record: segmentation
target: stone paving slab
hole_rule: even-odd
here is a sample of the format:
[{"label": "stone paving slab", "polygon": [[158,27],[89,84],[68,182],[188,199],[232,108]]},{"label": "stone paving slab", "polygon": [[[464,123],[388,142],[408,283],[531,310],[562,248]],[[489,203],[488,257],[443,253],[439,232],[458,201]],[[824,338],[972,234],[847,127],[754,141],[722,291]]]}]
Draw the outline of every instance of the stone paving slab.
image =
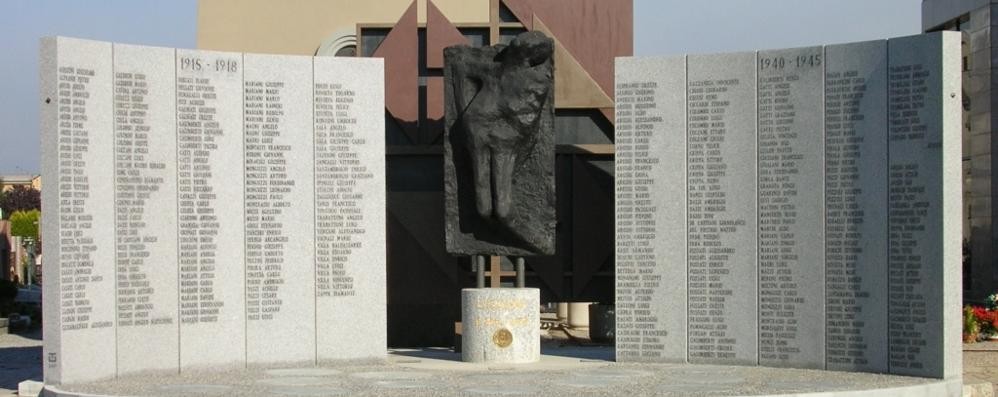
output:
[{"label": "stone paving slab", "polygon": [[[41,346],[40,333],[18,335],[0,333],[0,395],[15,395],[18,382],[25,380],[41,380]],[[506,366],[481,366],[477,368],[463,366],[459,361],[448,359],[453,354],[447,349],[400,350],[393,351],[391,362],[382,369],[387,372],[392,368],[402,371],[434,372],[463,368],[471,382],[481,382],[483,387],[504,382],[510,373],[517,370]],[[969,386],[973,396],[994,396],[992,383],[998,382],[998,341],[964,345],[964,384]],[[556,343],[545,344],[545,358],[534,367],[520,369],[526,371],[565,371],[565,365],[572,364],[580,368],[588,368],[610,366],[611,352],[604,348],[572,347],[557,347]],[[337,369],[295,369],[263,371],[268,377],[319,378],[340,376],[344,371]],[[415,395],[420,383],[407,379],[390,381],[382,379],[372,381],[377,386]],[[203,385],[174,385],[166,390],[181,391],[200,391],[192,395],[210,395],[204,391],[232,390],[227,386],[214,388]],[[679,389],[687,387],[691,390],[700,390],[708,395],[712,386],[696,388],[689,386],[674,386]],[[565,379],[551,379],[548,384],[555,387]],[[576,383],[599,382],[584,380]]]},{"label": "stone paving slab", "polygon": [[994,397],[994,384],[998,382],[998,342],[980,342],[982,343],[964,344],[963,363],[963,380],[965,387],[965,397]]},{"label": "stone paving slab", "polygon": [[299,396],[443,396],[448,395],[481,396],[500,395],[589,396],[629,395],[698,396],[710,395],[729,396],[807,395],[816,392],[830,393],[821,396],[862,396],[953,395],[950,390],[959,390],[959,386],[931,380],[896,376],[807,370],[705,365],[643,364],[623,364],[607,361],[610,348],[574,348],[555,351],[559,356],[545,354],[539,363],[524,365],[473,365],[460,362],[460,355],[440,349],[394,350],[384,364],[347,363],[319,368],[252,369],[243,371],[156,376],[131,377],[100,383],[67,386],[48,389],[61,396],[100,395],[142,395],[167,397],[184,395]]}]

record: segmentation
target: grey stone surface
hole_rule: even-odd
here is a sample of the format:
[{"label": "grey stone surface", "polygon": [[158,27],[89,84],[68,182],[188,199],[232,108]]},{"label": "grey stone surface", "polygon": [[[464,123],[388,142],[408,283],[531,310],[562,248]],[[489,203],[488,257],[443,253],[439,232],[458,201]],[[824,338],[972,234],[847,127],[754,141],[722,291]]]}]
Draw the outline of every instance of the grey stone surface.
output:
[{"label": "grey stone surface", "polygon": [[176,94],[174,49],[114,44],[114,72],[115,202],[114,229],[116,233],[117,366],[127,371],[177,371],[179,354],[177,305],[178,299],[177,183]]},{"label": "grey stone surface", "polygon": [[398,389],[432,389],[438,386],[433,382],[406,380],[383,380],[381,381],[376,381],[372,384],[377,388]]},{"label": "grey stone surface", "polygon": [[508,46],[472,47],[462,45],[449,47],[444,51],[445,97],[445,224],[447,251],[452,254],[472,255],[485,254],[514,256],[553,255],[555,250],[554,109],[553,41],[539,31],[519,34]]},{"label": "grey stone surface", "polygon": [[45,374],[46,383],[85,381],[115,376],[116,349],[115,336],[116,307],[115,268],[115,235],[107,232],[107,224],[115,212],[114,203],[113,69],[111,44],[66,38],[43,38],[41,70],[42,169],[44,179],[51,181],[42,198],[46,206],[41,225],[46,264],[43,268],[44,290]]},{"label": "grey stone surface", "polygon": [[52,252],[45,267],[45,377],[50,384],[77,383],[136,373],[188,372],[335,360],[383,358],[386,340],[385,297],[384,100],[383,61],[246,54],[134,46],[52,37],[41,42],[43,176],[53,184],[43,194],[48,207],[42,222],[46,252]]},{"label": "grey stone surface", "polygon": [[339,383],[338,379],[334,377],[321,377],[299,376],[286,377],[280,377],[260,379],[256,383],[273,386],[309,386],[326,385]]},{"label": "grey stone surface", "polygon": [[687,362],[687,316],[671,317],[670,313],[685,312],[687,303],[687,263],[686,188],[686,155],[688,148],[705,149],[706,142],[687,142],[686,102],[686,57],[668,58],[618,58],[616,65],[617,98],[615,131],[616,247],[616,356],[618,361],[642,361]]},{"label": "grey stone surface", "polygon": [[824,209],[824,193],[821,187],[824,182],[824,51],[821,46],[794,49],[766,51],[758,53],[758,192],[759,254],[759,363],[763,365],[805,368],[825,368],[825,285],[824,220],[820,215]]},{"label": "grey stone surface", "polygon": [[350,376],[358,378],[376,380],[414,380],[431,378],[433,373],[413,371],[373,371],[371,372],[359,372],[350,374]]},{"label": "grey stone surface", "polygon": [[570,388],[602,388],[625,384],[628,380],[617,378],[596,378],[574,377],[555,380],[554,383],[561,386],[566,386]]},{"label": "grey stone surface", "polygon": [[573,374],[578,377],[608,379],[629,379],[654,375],[654,373],[645,370],[624,368],[603,368],[599,369],[584,371]]},{"label": "grey stone surface", "polygon": [[18,388],[17,395],[25,397],[35,397],[39,396],[42,391],[44,387],[44,383],[42,382],[30,380],[26,380],[18,383]]},{"label": "grey stone surface", "polygon": [[292,377],[304,377],[327,376],[339,375],[342,372],[337,370],[328,368],[280,368],[267,370],[264,373],[269,376],[279,377],[283,376]]},{"label": "grey stone surface", "polygon": [[184,370],[191,369],[244,366],[246,359],[246,296],[244,148],[243,119],[243,54],[178,49],[176,60],[177,90],[177,135],[179,238],[180,316],[180,367]]},{"label": "grey stone surface", "polygon": [[[508,370],[498,370],[493,366],[454,361],[460,353],[450,353],[447,357],[427,358],[418,363],[399,365],[339,365],[331,368],[342,372],[329,378],[330,384],[309,386],[281,385],[262,385],[257,380],[268,377],[257,370],[217,373],[185,374],[160,377],[126,377],[108,382],[49,389],[63,389],[56,396],[83,395],[134,395],[171,396],[177,394],[161,391],[161,385],[214,385],[231,387],[229,394],[244,396],[266,396],[278,393],[293,393],[301,395],[326,395],[318,391],[326,388],[331,394],[393,396],[435,396],[468,395],[475,393],[499,395],[503,393],[552,396],[579,396],[661,395],[686,397],[710,395],[761,396],[785,396],[818,395],[831,397],[960,396],[959,380],[942,381],[896,376],[811,370],[660,364],[628,364],[608,362],[582,362],[567,349],[556,349],[555,356],[543,356],[541,363],[514,367]],[[351,376],[355,374],[402,373],[413,372],[429,375],[421,379],[387,381],[407,384],[385,384],[386,380],[395,376]],[[694,378],[689,373],[701,374]]]},{"label": "grey stone surface", "polygon": [[462,289],[462,358],[463,362],[482,363],[531,363],[540,360],[540,290],[533,288],[492,288],[472,289]]},{"label": "grey stone surface", "polygon": [[690,55],[687,62],[688,94],[688,141],[705,141],[704,150],[690,150],[688,154],[688,209],[689,329],[689,362],[696,363],[758,364],[758,246],[756,168],[757,159],[756,142],[757,113],[756,108],[756,53],[740,53],[716,55]]},{"label": "grey stone surface", "polygon": [[890,246],[888,287],[889,367],[890,373],[941,378],[959,377],[961,372],[960,328],[961,282],[961,174],[961,61],[960,34],[937,33],[894,39],[888,41],[889,59],[889,242]]},{"label": "grey stone surface", "polygon": [[317,360],[383,358],[387,342],[386,291],[386,199],[384,142],[384,62],[379,59],[316,57],[314,61],[315,103],[315,165],[316,239],[316,326]]},{"label": "grey stone surface", "polygon": [[519,396],[536,395],[540,394],[539,389],[517,385],[503,385],[501,386],[481,386],[473,387],[462,390],[463,393],[469,395],[487,395],[510,396]]},{"label": "grey stone surface", "polygon": [[827,370],[887,372],[887,290],[887,234],[887,113],[883,110],[887,99],[887,41],[871,42],[826,46],[825,130],[825,199],[826,345]]},{"label": "grey stone surface", "polygon": [[231,386],[220,385],[194,384],[178,384],[174,385],[165,385],[160,387],[159,390],[168,393],[173,393],[179,395],[224,395],[231,392]]},{"label": "grey stone surface", "polygon": [[293,396],[334,396],[347,395],[347,391],[341,388],[329,386],[317,387],[300,387],[294,386],[292,387],[286,387],[271,389],[270,391],[272,395]]},{"label": "grey stone surface", "polygon": [[[316,351],[316,304],[314,163],[312,57],[245,54],[243,58],[244,112],[244,127],[246,264],[247,360],[249,364],[283,362],[314,363]],[[280,335],[295,336],[274,344],[274,337]]]},{"label": "grey stone surface", "polygon": [[[948,379],[959,377],[961,164],[960,115],[961,96],[959,33],[941,33],[882,41],[751,53],[687,56],[684,73],[679,60],[670,66],[654,65],[666,59],[618,59],[618,151],[617,242],[619,323],[624,336],[639,313],[659,326],[686,324],[689,362],[881,372]],[[632,223],[632,193],[634,159],[638,151],[631,93],[635,81],[682,80],[685,73],[685,87],[658,83],[671,95],[685,98],[685,107],[674,106],[652,130],[679,143],[669,123],[686,121],[686,152],[667,156],[667,149],[652,148],[665,162],[650,182],[667,181],[673,189],[653,190],[650,205],[663,196],[687,206],[686,212],[672,210],[664,222],[687,222],[687,241],[655,234],[656,247],[687,246],[685,261],[667,271],[687,275],[687,295],[650,303],[650,311],[631,313],[629,287],[652,293],[656,284],[628,277],[632,251],[648,254],[633,247],[644,238]],[[632,360],[635,355],[637,338],[618,340],[620,360]],[[685,192],[681,177],[675,175],[685,166]]]}]

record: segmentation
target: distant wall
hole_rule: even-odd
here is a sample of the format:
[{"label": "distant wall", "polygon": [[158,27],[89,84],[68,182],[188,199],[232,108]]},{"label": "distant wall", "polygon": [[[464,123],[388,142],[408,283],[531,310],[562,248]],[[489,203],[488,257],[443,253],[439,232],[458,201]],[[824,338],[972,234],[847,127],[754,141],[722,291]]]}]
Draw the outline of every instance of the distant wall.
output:
[{"label": "distant wall", "polygon": [[[399,19],[413,0],[305,0],[283,1],[259,0],[200,0],[198,8],[198,30],[197,45],[199,49],[283,54],[313,55],[321,43],[336,31],[355,30],[358,23],[393,23]],[[434,4],[455,23],[468,23],[487,24],[489,20],[489,0],[435,0]],[[417,9],[419,22],[426,23],[426,0],[420,0]]]},{"label": "distant wall", "polygon": [[922,5],[922,30],[927,31],[932,30],[947,22],[973,10],[996,3],[994,0],[923,0]]}]

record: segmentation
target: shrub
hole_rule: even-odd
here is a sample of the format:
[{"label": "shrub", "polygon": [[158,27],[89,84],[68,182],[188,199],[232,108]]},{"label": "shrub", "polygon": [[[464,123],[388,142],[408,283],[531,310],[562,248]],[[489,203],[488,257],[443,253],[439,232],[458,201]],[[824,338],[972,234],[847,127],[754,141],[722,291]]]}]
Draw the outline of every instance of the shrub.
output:
[{"label": "shrub", "polygon": [[27,211],[19,211],[12,214],[10,218],[11,226],[11,234],[14,236],[29,237],[38,240],[38,235],[40,212],[37,210],[31,210]]},{"label": "shrub", "polygon": [[969,305],[964,307],[963,312],[963,339],[965,343],[971,343],[976,342],[979,336],[980,330],[976,316],[973,308]]}]

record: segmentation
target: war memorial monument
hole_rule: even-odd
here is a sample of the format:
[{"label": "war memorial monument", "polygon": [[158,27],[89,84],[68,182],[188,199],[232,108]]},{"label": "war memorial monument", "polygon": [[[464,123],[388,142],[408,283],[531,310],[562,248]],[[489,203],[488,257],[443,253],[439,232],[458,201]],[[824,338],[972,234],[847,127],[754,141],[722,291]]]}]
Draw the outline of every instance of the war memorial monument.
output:
[{"label": "war memorial monument", "polygon": [[[616,344],[605,356],[541,355],[538,291],[518,280],[516,288],[468,288],[462,293],[464,353],[386,349],[385,71],[381,60],[249,54],[147,47],[57,37],[43,39],[41,59],[43,175],[52,185],[44,191],[45,297],[44,362],[46,395],[704,395],[952,396],[961,394],[960,295],[960,35],[939,33],[880,41],[732,54],[618,58],[616,70]],[[538,32],[528,32],[499,47],[450,47],[444,51],[447,104],[444,174],[447,252],[469,258],[481,276],[486,255],[512,256],[522,276],[528,258],[556,253],[553,105],[555,41]]]}]

